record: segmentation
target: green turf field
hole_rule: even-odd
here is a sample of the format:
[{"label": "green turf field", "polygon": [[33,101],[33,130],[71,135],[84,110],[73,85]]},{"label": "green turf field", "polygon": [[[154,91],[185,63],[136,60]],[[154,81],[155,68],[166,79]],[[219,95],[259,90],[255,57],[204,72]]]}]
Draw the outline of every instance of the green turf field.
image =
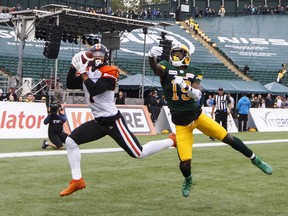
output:
[{"label": "green turf field", "polygon": [[[278,143],[268,144],[248,145],[259,155],[273,166],[274,172],[272,176],[267,176],[254,166],[243,156],[228,146],[194,148],[193,153],[192,170],[194,179],[191,193],[188,198],[182,197],[181,190],[183,179],[178,167],[179,163],[175,149],[169,149],[145,159],[139,160],[130,158],[125,152],[89,154],[82,154],[82,172],[88,187],[67,197],[60,197],[58,193],[68,185],[71,177],[68,162],[66,155],[54,156],[45,156],[14,158],[0,158],[1,179],[0,208],[0,216],[20,215],[29,216],[52,215],[69,215],[73,216],[108,215],[132,216],[137,215],[169,215],[173,216],[192,215],[222,215],[259,215],[263,216],[288,215],[288,197],[286,193],[288,186],[288,174],[287,170],[288,160],[288,143]],[[0,140],[1,153],[15,152],[48,151],[40,148],[41,140],[37,139],[32,140]],[[236,134],[245,141],[257,140],[286,139],[288,134],[283,132],[271,133],[252,133],[248,132]],[[119,147],[109,137],[82,146],[81,149]],[[142,144],[153,139],[162,139],[168,135],[159,135],[155,136],[138,136]],[[195,135],[195,143],[205,143],[212,141],[203,135]]]}]

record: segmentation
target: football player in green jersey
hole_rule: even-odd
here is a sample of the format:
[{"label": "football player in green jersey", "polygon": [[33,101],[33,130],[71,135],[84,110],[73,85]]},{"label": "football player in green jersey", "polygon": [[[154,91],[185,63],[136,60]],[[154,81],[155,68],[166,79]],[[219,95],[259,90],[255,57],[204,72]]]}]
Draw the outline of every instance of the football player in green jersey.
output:
[{"label": "football player in green jersey", "polygon": [[196,128],[208,136],[213,137],[224,142],[247,157],[251,159],[251,162],[265,173],[270,175],[273,171],[271,166],[264,162],[238,138],[228,133],[222,126],[202,112],[201,108],[198,102],[202,96],[200,82],[203,76],[199,68],[191,66],[190,63],[191,56],[188,48],[184,45],[176,45],[171,48],[169,61],[163,60],[157,63],[157,57],[162,56],[163,51],[163,47],[153,46],[149,52],[149,64],[155,75],[159,75],[163,91],[165,97],[172,116],[172,121],[175,125],[176,133],[177,149],[180,161],[180,170],[185,178],[182,188],[182,193],[184,197],[188,197],[190,193],[192,182],[191,164],[192,154],[192,147],[194,140],[192,131]]}]

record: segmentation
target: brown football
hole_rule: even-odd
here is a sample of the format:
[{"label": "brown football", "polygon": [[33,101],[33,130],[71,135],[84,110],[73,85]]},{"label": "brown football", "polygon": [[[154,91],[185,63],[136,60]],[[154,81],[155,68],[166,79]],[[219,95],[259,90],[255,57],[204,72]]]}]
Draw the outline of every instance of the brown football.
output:
[{"label": "brown football", "polygon": [[83,53],[81,57],[82,57],[82,62],[85,64],[88,60],[89,62],[94,60],[93,53],[90,51],[85,51],[87,52]]}]

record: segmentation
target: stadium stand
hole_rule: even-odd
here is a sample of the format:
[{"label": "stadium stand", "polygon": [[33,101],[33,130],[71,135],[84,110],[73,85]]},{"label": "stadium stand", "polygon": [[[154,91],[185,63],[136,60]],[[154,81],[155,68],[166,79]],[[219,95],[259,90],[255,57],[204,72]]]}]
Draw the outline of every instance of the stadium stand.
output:
[{"label": "stadium stand", "polygon": [[[248,65],[250,69],[248,75],[254,80],[259,81],[263,84],[265,84],[276,80],[278,72],[282,64],[287,62],[287,51],[288,41],[285,41],[288,31],[285,25],[287,18],[286,16],[272,16],[259,15],[255,16],[228,17],[220,18],[207,18],[197,19],[201,29],[216,43],[218,48],[242,69],[246,65]],[[287,85],[288,81],[285,78],[283,84]]]},{"label": "stadium stand", "polygon": [[[220,74],[222,79],[230,79],[237,80],[242,79],[234,73],[223,64],[219,59],[209,52],[199,41],[192,37],[190,33],[184,30],[178,25],[173,22],[163,30],[167,33],[167,39],[172,36],[177,35],[177,38],[184,38],[184,40],[192,42],[195,48],[195,50],[192,55],[191,64],[201,68],[204,73],[205,78],[214,79],[218,79]],[[125,71],[129,74],[135,74],[143,72],[143,58],[138,57],[137,59],[135,54],[130,52],[126,52],[126,50],[135,50],[135,46],[136,44],[140,53],[141,49],[141,45],[129,41],[129,43],[122,43],[121,46],[125,51],[120,49],[114,57],[114,63],[120,68]],[[145,65],[145,75],[154,75],[147,61]],[[149,50],[153,45],[157,45],[159,44],[161,28],[159,31],[158,41],[153,43],[148,41],[147,50]],[[138,38],[141,34],[141,32],[130,32],[133,38]],[[155,32],[152,32],[150,36],[148,31],[148,37],[154,37]],[[129,38],[129,35],[125,36]]]},{"label": "stadium stand", "polygon": [[[288,31],[285,25],[286,16],[265,16],[260,15],[256,16],[226,17],[204,17],[200,19],[196,19],[199,24],[202,31],[206,34],[217,44],[217,48],[230,60],[242,69],[246,64],[250,67],[248,74],[253,80],[258,81],[264,84],[274,81],[277,76],[277,71],[281,68],[281,64],[287,61],[287,43],[284,38]],[[242,79],[225,65],[194,37],[188,32],[184,30],[173,21],[169,21],[171,25],[153,28],[148,31],[145,51],[147,54],[151,47],[159,44],[160,34],[162,31],[166,32],[168,40],[172,38],[184,44],[192,44],[195,49],[190,63],[202,69],[204,73],[204,78],[211,79],[238,80]],[[121,35],[121,43],[120,50],[113,50],[112,62],[128,75],[143,73],[143,40],[144,38],[142,30],[137,30]],[[55,67],[55,61],[47,59],[43,55],[44,42],[39,40],[27,42],[24,50],[23,67],[23,77],[33,77],[37,81],[44,77],[51,78],[51,72]],[[6,27],[0,27],[0,31],[4,37],[2,36],[0,42],[0,66],[5,68],[6,71],[12,75],[16,75],[17,71],[17,67],[19,44],[15,41],[11,30]],[[72,56],[82,48],[87,46],[62,42],[58,60],[58,75],[64,84],[66,81],[66,72],[69,67]],[[153,75],[147,60],[145,66],[145,75]],[[276,37],[275,32],[281,32]],[[282,83],[287,84],[285,78]],[[120,79],[126,76],[121,74]],[[280,24],[277,27],[274,23]]]}]

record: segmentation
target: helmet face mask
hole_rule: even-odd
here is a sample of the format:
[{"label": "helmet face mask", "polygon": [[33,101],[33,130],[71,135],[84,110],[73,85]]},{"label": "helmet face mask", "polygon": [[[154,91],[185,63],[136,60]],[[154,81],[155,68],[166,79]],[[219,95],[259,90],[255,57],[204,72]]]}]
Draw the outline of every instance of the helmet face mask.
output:
[{"label": "helmet face mask", "polygon": [[99,43],[98,43],[94,45],[90,48],[90,50],[93,54],[94,58],[94,65],[98,68],[102,67],[102,66],[107,64],[108,58],[108,50],[103,44]]},{"label": "helmet face mask", "polygon": [[189,49],[184,45],[176,45],[172,47],[170,53],[170,61],[173,66],[178,67],[184,66],[188,66],[190,63],[191,58]]}]

